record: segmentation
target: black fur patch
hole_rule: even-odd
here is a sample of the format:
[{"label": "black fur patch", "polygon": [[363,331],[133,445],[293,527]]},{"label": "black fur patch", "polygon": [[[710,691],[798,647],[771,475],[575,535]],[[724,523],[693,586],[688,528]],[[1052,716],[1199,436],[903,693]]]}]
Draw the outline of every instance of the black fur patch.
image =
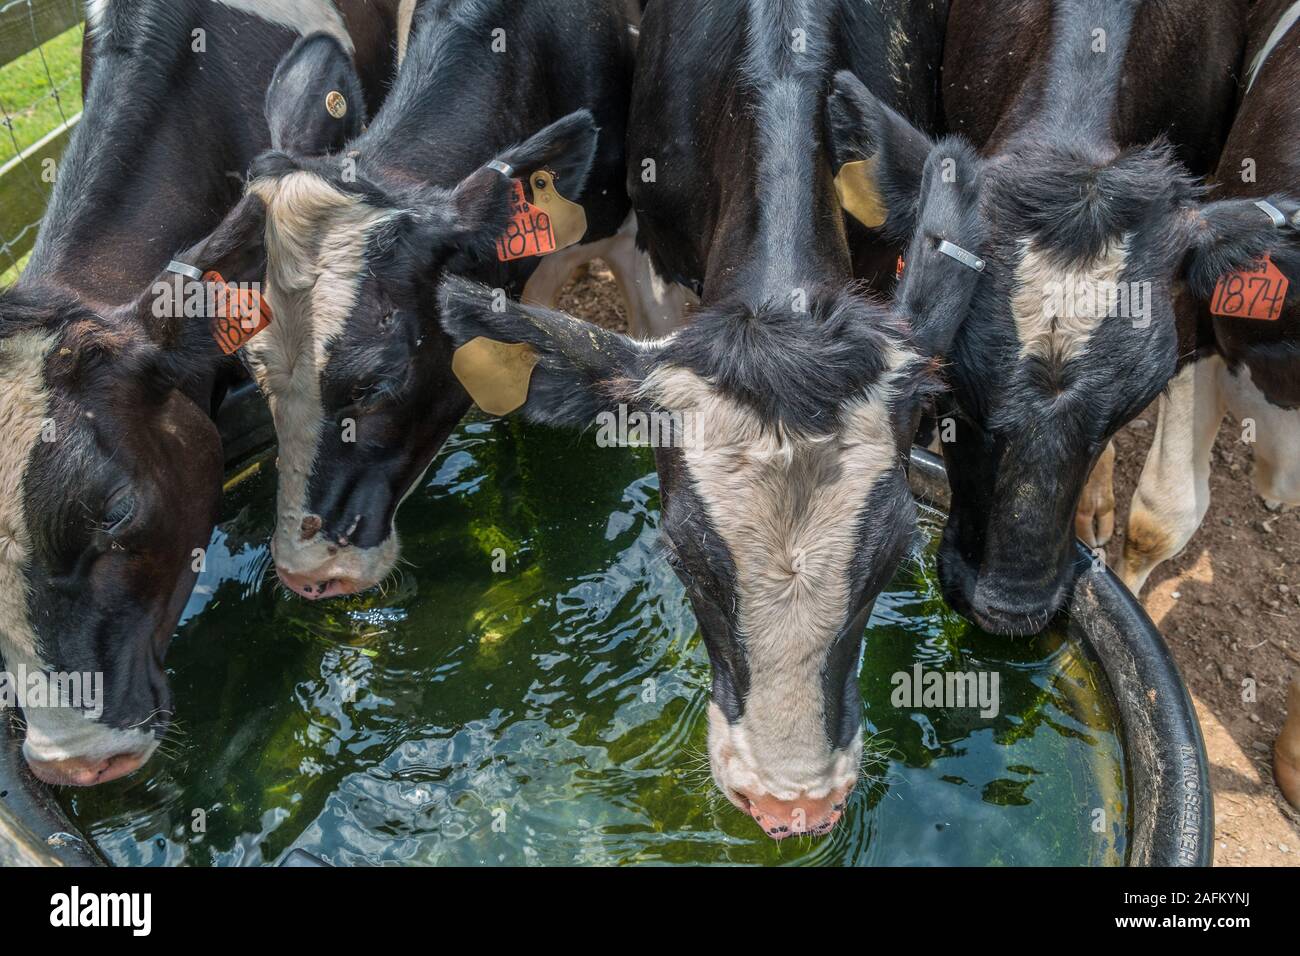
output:
[{"label": "black fur patch", "polygon": [[813,291],[806,314],[792,311],[787,303],[728,304],[696,313],[689,324],[668,342],[657,361],[690,369],[726,395],[752,409],[768,425],[802,436],[825,435],[837,430],[840,407],[877,383],[886,370],[885,357],[891,349],[906,348],[907,328],[884,307],[847,289]]}]

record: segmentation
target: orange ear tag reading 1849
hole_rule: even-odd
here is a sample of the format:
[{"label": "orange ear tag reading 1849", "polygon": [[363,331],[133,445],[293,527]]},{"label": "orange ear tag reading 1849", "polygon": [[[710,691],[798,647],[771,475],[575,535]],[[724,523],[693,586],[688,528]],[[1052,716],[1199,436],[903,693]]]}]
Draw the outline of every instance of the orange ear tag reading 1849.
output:
[{"label": "orange ear tag reading 1849", "polygon": [[522,181],[515,179],[512,184],[511,215],[505,234],[496,240],[499,261],[507,262],[532,256],[545,256],[580,242],[587,231],[586,215],[582,206],[566,199],[556,190],[553,174],[541,169],[529,177],[535,204],[528,201]]},{"label": "orange ear tag reading 1849", "polygon": [[203,282],[210,285],[210,300],[214,305],[212,317],[212,335],[224,354],[231,355],[271,324],[273,313],[267,300],[256,287],[249,287],[228,285],[219,273],[211,271],[203,274]]},{"label": "orange ear tag reading 1849", "polygon": [[1220,280],[1211,299],[1210,312],[1218,316],[1269,321],[1276,321],[1280,317],[1290,282],[1267,255],[1244,269],[1224,275]]}]

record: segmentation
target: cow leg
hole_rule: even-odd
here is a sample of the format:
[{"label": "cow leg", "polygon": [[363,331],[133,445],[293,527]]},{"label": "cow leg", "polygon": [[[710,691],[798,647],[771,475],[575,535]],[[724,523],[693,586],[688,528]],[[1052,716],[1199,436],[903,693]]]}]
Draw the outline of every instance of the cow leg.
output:
[{"label": "cow leg", "polygon": [[1077,535],[1089,548],[1098,549],[1104,547],[1113,536],[1115,503],[1113,483],[1113,473],[1116,453],[1113,441],[1106,446],[1085,487],[1076,510],[1075,525]]},{"label": "cow leg", "polygon": [[607,263],[617,282],[629,313],[629,328],[634,337],[657,338],[668,334],[682,324],[687,302],[693,299],[689,292],[677,284],[664,281],[653,270],[648,255],[636,249],[636,214],[630,215],[614,237],[591,243],[576,245],[544,258],[526,284],[522,298],[525,303],[555,308],[560,293],[576,269],[583,264],[599,258]]},{"label": "cow leg", "polygon": [[[1223,380],[1227,406],[1242,423],[1244,440],[1253,440],[1253,478],[1256,489],[1271,511],[1285,504],[1300,505],[1300,410],[1287,410],[1271,404],[1254,383],[1248,367],[1243,367],[1235,373],[1224,373]],[[1248,438],[1247,430],[1254,432]]]},{"label": "cow leg", "polygon": [[617,280],[629,309],[629,324],[632,334],[643,339],[658,338],[669,334],[683,323],[688,292],[676,284],[661,279],[652,267],[648,254],[638,250],[636,246],[637,225],[634,212],[628,218],[613,241],[604,258]]},{"label": "cow leg", "polygon": [[1289,687],[1286,720],[1275,744],[1274,755],[1274,768],[1276,781],[1283,794],[1291,805],[1300,810],[1300,673],[1296,673]]},{"label": "cow leg", "polygon": [[1183,550],[1203,519],[1210,501],[1209,476],[1210,453],[1225,410],[1219,379],[1224,365],[1216,355],[1190,364],[1180,371],[1159,401],[1159,415],[1155,436],[1132,503],[1126,536],[1121,573],[1123,581],[1135,595],[1140,592],[1153,568]]}]

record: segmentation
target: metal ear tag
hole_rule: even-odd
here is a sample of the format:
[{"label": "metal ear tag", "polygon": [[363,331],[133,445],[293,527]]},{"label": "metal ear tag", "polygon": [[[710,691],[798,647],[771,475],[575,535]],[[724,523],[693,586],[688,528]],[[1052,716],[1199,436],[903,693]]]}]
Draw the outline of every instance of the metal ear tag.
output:
[{"label": "metal ear tag", "polygon": [[585,235],[588,227],[585,211],[582,206],[566,199],[556,189],[553,174],[546,170],[540,170],[531,174],[529,181],[533,195],[533,204],[545,212],[550,219],[556,242],[556,251],[578,244]]},{"label": "metal ear tag", "polygon": [[491,415],[504,416],[522,407],[527,400],[532,373],[538,361],[537,353],[528,345],[503,343],[484,337],[477,337],[455,351],[452,363],[453,372],[474,401],[481,409]]},{"label": "metal ear tag", "polygon": [[342,119],[347,115],[348,109],[348,103],[346,98],[340,91],[330,91],[325,98],[325,104],[328,114],[335,119]]},{"label": "metal ear tag", "polygon": [[937,246],[937,251],[977,272],[983,272],[986,266],[985,261],[967,250],[947,240],[940,240]]},{"label": "metal ear tag", "polygon": [[1267,215],[1271,220],[1276,228],[1285,228],[1288,224],[1287,217],[1275,206],[1266,200],[1259,200],[1253,204]]},{"label": "metal ear tag", "polygon": [[877,185],[877,168],[879,159],[878,154],[868,159],[844,164],[835,179],[835,187],[842,207],[863,225],[875,229],[883,225],[888,217],[888,210]]}]

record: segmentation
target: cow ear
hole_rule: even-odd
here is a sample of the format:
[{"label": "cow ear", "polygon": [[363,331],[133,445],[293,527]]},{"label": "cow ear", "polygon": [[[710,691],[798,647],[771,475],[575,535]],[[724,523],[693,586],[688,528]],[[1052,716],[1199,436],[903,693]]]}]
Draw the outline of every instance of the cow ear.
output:
[{"label": "cow ear", "polygon": [[265,109],[274,149],[300,156],[317,156],[341,150],[349,140],[360,134],[365,124],[365,104],[361,84],[350,56],[336,37],[318,33],[301,38],[279,63],[267,92]]},{"label": "cow ear", "polygon": [[[518,407],[528,420],[556,427],[583,428],[595,424],[597,415],[621,402],[631,401],[654,354],[627,337],[549,309],[522,305],[506,298],[499,290],[492,290],[461,277],[450,276],[443,282],[439,295],[442,325],[458,350],[452,366],[468,392],[485,410],[502,415]],[[501,404],[502,391],[514,395]]]},{"label": "cow ear", "polygon": [[545,168],[553,173],[557,191],[568,200],[578,202],[585,189],[595,158],[600,133],[590,110],[583,109],[570,114],[540,131],[525,142],[504,152],[497,160],[510,166],[522,177]]},{"label": "cow ear", "polygon": [[[260,197],[249,193],[211,234],[192,247],[176,255],[174,261],[182,270],[199,274],[217,272],[226,283],[245,285],[263,283],[266,270],[265,232],[266,220],[266,204]],[[135,322],[145,329],[154,343],[167,349],[206,352],[212,335],[205,323],[186,320],[182,307],[190,283],[195,281],[192,275],[184,275],[170,269],[161,274],[132,306]]]},{"label": "cow ear", "polygon": [[527,176],[539,170],[548,170],[553,174],[556,193],[575,204],[584,190],[594,159],[599,134],[590,111],[580,110],[545,128],[521,145],[511,148],[497,158],[492,167],[484,166],[463,180],[452,193],[449,207],[444,207],[441,201],[431,203],[426,210],[425,220],[433,230],[434,247],[454,249],[453,267],[464,267],[491,253],[497,240],[506,231],[510,214],[513,178]]},{"label": "cow ear", "polygon": [[896,305],[912,324],[915,346],[923,355],[936,356],[947,353],[970,307],[972,297],[984,268],[985,227],[978,204],[983,163],[971,146],[958,137],[949,137],[935,145],[923,168],[916,226],[905,260],[904,274],[896,294]]},{"label": "cow ear", "polygon": [[828,139],[837,176],[836,186],[846,210],[865,225],[881,229],[893,240],[906,242],[913,231],[923,168],[932,146],[930,139],[878,99],[851,71],[840,71],[835,77],[827,102]]},{"label": "cow ear", "polygon": [[[1184,265],[1186,283],[1191,293],[1204,301],[1211,298],[1220,279],[1226,274],[1246,268],[1265,255],[1280,255],[1293,260],[1300,254],[1300,244],[1296,231],[1300,226],[1300,202],[1290,197],[1272,196],[1265,200],[1237,199],[1214,201],[1193,209],[1191,213],[1191,242]],[[1275,221],[1275,212],[1284,222]]]},{"label": "cow ear", "polygon": [[267,208],[262,196],[250,192],[244,197],[215,230],[198,243],[181,254],[178,260],[206,272],[219,272],[228,283],[261,282],[265,275],[267,262],[265,244]]},{"label": "cow ear", "polygon": [[465,179],[452,191],[448,202],[438,201],[427,206],[424,222],[432,229],[432,245],[435,251],[444,250],[453,253],[452,265],[463,270],[491,254],[497,239],[506,231],[511,211],[512,180],[494,169],[483,166]]}]

